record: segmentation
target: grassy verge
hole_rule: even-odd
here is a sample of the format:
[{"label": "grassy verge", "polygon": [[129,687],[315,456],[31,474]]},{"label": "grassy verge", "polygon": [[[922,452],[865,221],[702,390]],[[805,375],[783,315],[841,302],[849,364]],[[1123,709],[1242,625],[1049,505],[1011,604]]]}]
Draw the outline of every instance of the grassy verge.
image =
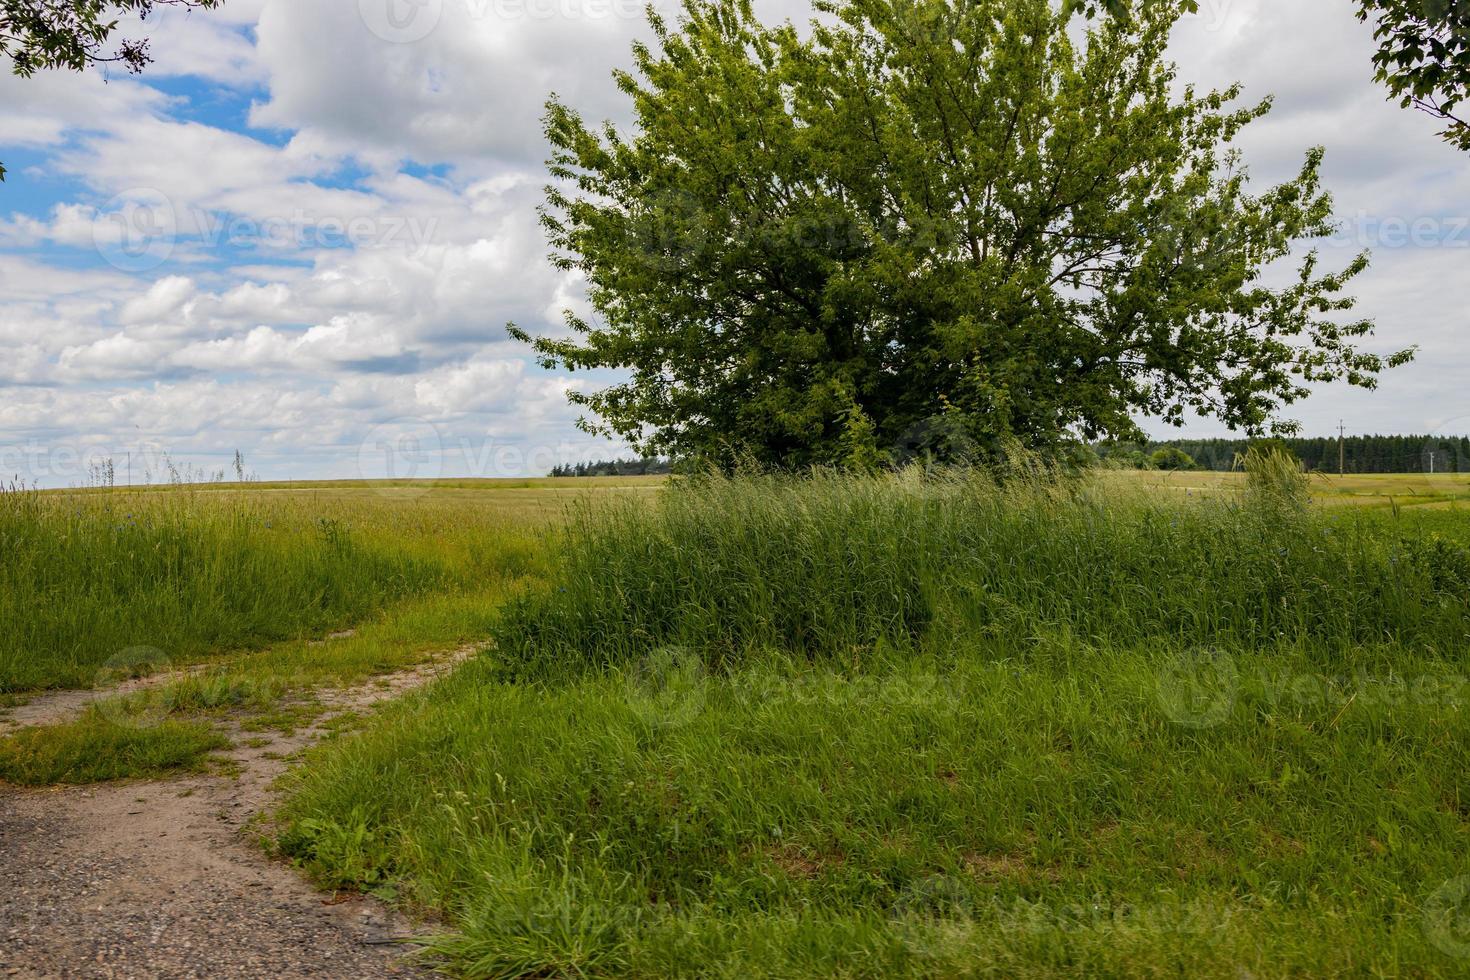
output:
[{"label": "grassy verge", "polygon": [[532,524],[511,520],[491,506],[473,506],[425,494],[399,499],[383,495],[279,494],[178,489],[170,492],[67,494],[0,491],[0,620],[9,626],[0,636],[0,693],[51,687],[83,687],[141,664],[186,663],[220,652],[324,634],[357,623],[408,598],[478,589],[488,579],[532,573],[545,561]]},{"label": "grassy verge", "polygon": [[1003,488],[978,481],[820,479],[717,482],[670,492],[659,507],[590,515],[573,527],[554,586],[516,602],[497,628],[498,654],[387,710],[361,733],[316,750],[294,780],[279,845],[325,881],[389,892],[444,913],[453,927],[437,949],[461,976],[604,975],[797,976],[1462,974],[1470,963],[1461,913],[1470,882],[1470,806],[1462,780],[1470,759],[1463,643],[1470,621],[1463,528],[1346,511],[1328,516],[1283,499],[1190,502],[1013,479]]},{"label": "grassy verge", "polygon": [[393,710],[366,734],[323,750],[298,784],[282,846],[334,886],[402,887],[413,901],[448,911],[459,932],[439,948],[463,976],[513,976],[568,972],[644,975],[849,975],[1067,973],[1238,975],[1445,972],[1465,966],[1426,940],[1427,908],[1441,887],[1470,871],[1463,774],[1470,763],[1469,689],[1437,662],[1400,663],[1420,685],[1434,677],[1438,696],[1409,704],[1326,682],[1305,659],[1286,653],[1260,657],[1217,722],[1204,729],[1177,723],[1181,700],[1159,684],[1175,663],[1144,651],[1076,651],[1087,672],[1062,661],[1043,665],[968,663],[935,673],[911,663],[864,675],[774,663],[715,678],[686,677],[651,688],[636,670],[545,689],[503,682],[481,667]]},{"label": "grassy verge", "polygon": [[426,656],[485,640],[504,595],[524,587],[523,580],[494,583],[476,592],[409,599],[373,618],[351,634],[322,641],[291,641],[228,657],[167,684],[99,701],[75,723],[32,727],[0,740],[0,779],[23,785],[96,782],[124,778],[143,778],[200,767],[206,754],[224,744],[209,723],[229,713],[248,731],[291,729],[315,720],[322,713],[315,696],[321,689],[354,685],[422,663]]},{"label": "grassy verge", "polygon": [[228,746],[228,741],[207,723],[166,720],[158,724],[138,725],[126,723],[96,707],[72,723],[24,729],[0,741],[0,781],[27,786],[88,783],[127,778],[144,778],[203,769],[209,753]]},{"label": "grassy verge", "polygon": [[[427,656],[486,639],[498,604],[548,571],[544,527],[563,499],[517,487],[470,493],[386,488],[380,491],[242,492],[205,488],[73,494],[0,494],[0,540],[17,545],[18,566],[0,565],[0,606],[15,615],[19,632],[0,637],[0,690],[8,684],[94,684],[102,690],[129,678],[173,670],[178,679],[106,699],[77,723],[34,728],[0,743],[6,761],[0,779],[30,784],[145,777],[197,766],[215,743],[207,723],[228,716],[247,730],[290,729],[319,717],[318,689],[353,685],[421,663]],[[183,548],[191,559],[157,566],[134,552],[145,544],[160,554]],[[125,509],[137,524],[111,534],[104,519]],[[78,625],[107,620],[93,635],[77,636]]]}]

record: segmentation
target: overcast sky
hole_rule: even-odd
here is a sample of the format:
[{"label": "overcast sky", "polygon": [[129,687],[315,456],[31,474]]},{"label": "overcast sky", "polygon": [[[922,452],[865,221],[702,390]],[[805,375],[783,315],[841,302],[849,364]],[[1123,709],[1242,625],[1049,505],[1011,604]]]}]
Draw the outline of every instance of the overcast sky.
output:
[{"label": "overcast sky", "polygon": [[[228,0],[221,11],[188,15],[166,10],[149,21],[155,62],[144,76],[48,73],[23,81],[0,73],[0,160],[11,170],[0,197],[0,473],[55,486],[85,482],[88,460],[115,455],[121,482],[130,451],[135,482],[164,477],[163,451],[179,464],[218,470],[237,448],[263,478],[537,474],[559,461],[607,456],[620,449],[576,431],[566,389],[598,380],[545,373],[504,332],[505,321],[545,330],[582,301],[580,282],[549,267],[536,217],[546,149],[537,120],[551,90],[591,117],[626,120],[627,108],[607,80],[644,28],[641,5],[631,0]],[[1310,435],[1334,432],[1341,417],[1351,432],[1470,432],[1470,158],[1440,143],[1433,120],[1390,103],[1371,79],[1371,29],[1356,22],[1348,0],[1205,0],[1175,35],[1181,78],[1207,87],[1242,81],[1250,98],[1275,94],[1277,109],[1242,140],[1257,187],[1294,175],[1308,146],[1326,146],[1325,174],[1346,230],[1324,250],[1338,264],[1368,245],[1375,263],[1356,285],[1363,313],[1378,320],[1377,350],[1419,344],[1418,363],[1388,374],[1377,393],[1330,387],[1290,411]],[[766,1],[762,13],[805,21],[805,6]],[[1184,430],[1189,435],[1226,434],[1208,421]]]}]

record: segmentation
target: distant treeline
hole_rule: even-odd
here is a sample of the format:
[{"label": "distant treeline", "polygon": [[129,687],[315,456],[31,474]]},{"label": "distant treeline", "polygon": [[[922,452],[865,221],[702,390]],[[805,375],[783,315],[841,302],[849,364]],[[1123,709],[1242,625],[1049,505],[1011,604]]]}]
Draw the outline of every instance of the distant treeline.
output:
[{"label": "distant treeline", "polygon": [[[1309,472],[1337,473],[1339,464],[1339,440],[1335,437],[1255,439],[1184,439],[1163,441],[1098,443],[1092,447],[1100,458],[1130,467],[1168,469],[1186,468],[1225,471],[1235,468],[1237,457],[1244,454],[1250,446],[1268,444],[1285,448],[1298,458]],[[1342,445],[1346,474],[1426,473],[1433,469],[1434,473],[1470,472],[1470,438],[1459,436],[1401,435],[1348,436]],[[672,472],[672,460],[661,458],[606,460],[557,466],[549,473],[553,477],[586,477],[663,475]],[[1187,460],[1176,455],[1183,452]]]},{"label": "distant treeline", "polygon": [[655,458],[601,461],[585,463],[559,465],[551,471],[551,477],[586,477],[660,475],[671,473],[671,461],[667,459]]},{"label": "distant treeline", "polygon": [[[1470,472],[1470,438],[1454,436],[1406,435],[1347,436],[1342,445],[1344,472],[1349,473],[1418,473],[1437,472]],[[1244,439],[1184,439],[1159,442],[1102,444],[1094,447],[1100,456],[1122,462],[1152,459],[1159,450],[1176,449],[1188,455],[1198,469],[1226,471],[1232,469],[1237,456],[1244,453],[1253,441]],[[1334,473],[1339,469],[1339,440],[1335,437],[1265,439],[1264,441],[1287,448],[1311,471]]]}]

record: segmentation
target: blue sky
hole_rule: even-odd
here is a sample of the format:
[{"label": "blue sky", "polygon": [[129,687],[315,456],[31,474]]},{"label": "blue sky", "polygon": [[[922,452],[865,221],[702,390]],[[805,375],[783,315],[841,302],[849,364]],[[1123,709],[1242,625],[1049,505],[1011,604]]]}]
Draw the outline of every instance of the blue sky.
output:
[{"label": "blue sky", "polygon": [[[222,11],[190,15],[166,10],[148,23],[156,62],[143,77],[48,73],[29,80],[0,76],[0,158],[11,171],[0,198],[0,472],[51,485],[82,483],[96,459],[132,460],[134,480],[163,478],[169,465],[218,470],[240,449],[259,476],[522,475],[621,449],[578,432],[565,392],[600,380],[541,371],[504,332],[506,321],[548,330],[584,302],[579,280],[549,267],[534,211],[544,179],[540,108],[551,90],[590,116],[626,121],[627,107],[606,80],[644,28],[641,4],[625,0],[229,0]],[[1181,78],[1207,86],[1242,81],[1250,98],[1274,93],[1277,108],[1242,141],[1258,186],[1293,175],[1309,145],[1327,147],[1326,177],[1346,226],[1340,240],[1323,244],[1329,261],[1344,262],[1361,246],[1374,250],[1374,267],[1357,282],[1362,312],[1378,320],[1378,350],[1419,344],[1419,361],[1386,377],[1378,393],[1330,387],[1290,412],[1314,435],[1334,431],[1340,417],[1351,431],[1470,432],[1465,323],[1470,304],[1470,158],[1441,144],[1432,120],[1390,104],[1371,78],[1371,33],[1341,0],[1206,0],[1175,34]],[[806,19],[807,7],[786,1],[759,5],[764,14]],[[1217,423],[1197,422],[1185,434],[1223,434]]]}]

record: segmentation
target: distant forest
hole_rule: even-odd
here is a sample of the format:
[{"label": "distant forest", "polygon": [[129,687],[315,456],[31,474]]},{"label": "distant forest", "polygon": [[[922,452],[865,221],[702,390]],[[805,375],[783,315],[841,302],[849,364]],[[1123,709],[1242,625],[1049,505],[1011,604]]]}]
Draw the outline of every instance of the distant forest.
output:
[{"label": "distant forest", "polygon": [[[1470,472],[1470,438],[1455,436],[1407,435],[1348,436],[1342,446],[1345,473],[1423,473],[1434,472]],[[1158,451],[1173,448],[1188,454],[1197,469],[1226,471],[1233,468],[1236,456],[1245,452],[1252,441],[1243,439],[1183,440],[1150,443],[1145,446],[1137,443],[1104,444],[1094,447],[1101,457],[1122,460],[1150,459]],[[1299,458],[1308,471],[1336,473],[1339,467],[1339,440],[1335,437],[1273,439],[1271,443],[1284,446]]]},{"label": "distant forest", "polygon": [[[1347,437],[1343,447],[1344,472],[1352,474],[1399,473],[1424,473],[1433,472],[1470,472],[1470,438],[1422,435],[1372,435]],[[1095,444],[1092,448],[1100,458],[1142,468],[1178,468],[1176,461],[1162,462],[1158,454],[1174,449],[1187,455],[1194,469],[1228,471],[1234,468],[1236,459],[1253,444],[1250,439],[1185,439],[1140,443],[1120,442]],[[551,477],[587,477],[661,475],[671,473],[672,461],[660,458],[597,461],[556,466],[550,473]],[[1309,472],[1337,473],[1339,464],[1339,440],[1335,437],[1270,439],[1264,441],[1286,448],[1300,460]]]},{"label": "distant forest", "polygon": [[659,475],[671,473],[671,460],[656,458],[600,461],[585,463],[559,465],[550,472],[551,477],[585,477]]}]

